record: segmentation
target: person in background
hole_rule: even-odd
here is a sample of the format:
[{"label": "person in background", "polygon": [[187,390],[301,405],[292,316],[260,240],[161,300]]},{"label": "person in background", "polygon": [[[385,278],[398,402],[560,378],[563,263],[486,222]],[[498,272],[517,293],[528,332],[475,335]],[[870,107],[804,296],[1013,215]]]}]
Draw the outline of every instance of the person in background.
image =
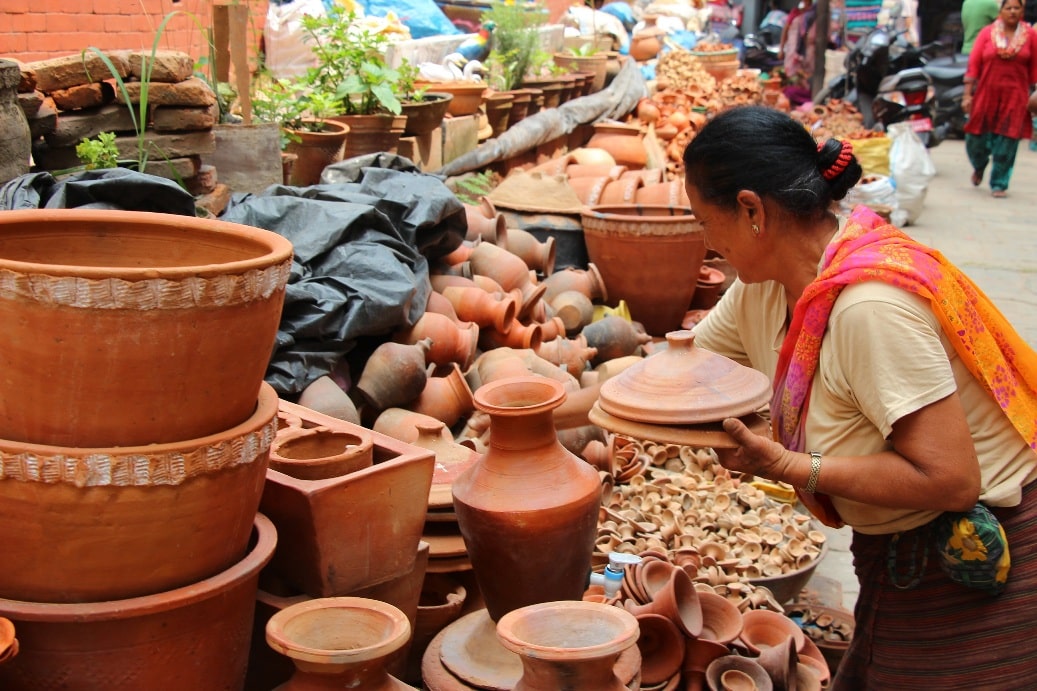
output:
[{"label": "person in background", "polygon": [[967,55],[971,53],[975,41],[980,31],[997,19],[1000,9],[998,0],[964,0],[961,10],[961,19],[963,30],[963,44],[960,52]]},{"label": "person in background", "polygon": [[[829,138],[819,144],[801,124],[775,109],[743,105],[718,114],[695,137],[685,150],[686,190],[708,247],[720,253],[738,273],[736,281],[694,330],[695,345],[764,372],[774,383],[770,410],[773,439],[753,433],[736,417],[721,422],[739,448],[718,450],[719,462],[733,471],[793,485],[805,507],[830,526],[851,525],[853,562],[860,584],[853,638],[830,687],[835,691],[910,689],[1031,689],[1037,664],[1037,636],[1031,635],[1037,607],[1037,355],[972,282],[937,251],[921,245],[862,205],[843,219],[830,210],[863,175],[849,142]],[[1010,546],[1011,568],[996,559],[986,565],[1006,586],[999,596],[952,580],[942,569],[931,527],[952,521],[943,512],[983,511],[980,502],[995,514]],[[976,561],[987,542],[970,542],[976,549],[961,558]]]},{"label": "person in background", "polygon": [[975,187],[981,184],[987,164],[991,164],[990,185],[994,198],[1006,197],[1020,139],[1030,139],[1032,132],[1032,120],[1027,108],[1031,87],[1037,80],[1037,36],[1022,18],[1022,0],[1002,0],[997,19],[979,32],[969,58],[962,107],[968,117],[965,127],[966,150],[973,169],[971,181]]}]

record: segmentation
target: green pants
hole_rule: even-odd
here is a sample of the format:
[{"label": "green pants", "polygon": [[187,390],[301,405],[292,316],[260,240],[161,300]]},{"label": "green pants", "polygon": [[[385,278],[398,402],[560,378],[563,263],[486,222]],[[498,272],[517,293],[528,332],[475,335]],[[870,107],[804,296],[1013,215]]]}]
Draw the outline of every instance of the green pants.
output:
[{"label": "green pants", "polygon": [[992,133],[987,133],[980,135],[965,134],[966,151],[973,169],[982,176],[989,161],[991,163],[990,188],[995,191],[1002,191],[1007,189],[1014,166],[1019,140]]}]

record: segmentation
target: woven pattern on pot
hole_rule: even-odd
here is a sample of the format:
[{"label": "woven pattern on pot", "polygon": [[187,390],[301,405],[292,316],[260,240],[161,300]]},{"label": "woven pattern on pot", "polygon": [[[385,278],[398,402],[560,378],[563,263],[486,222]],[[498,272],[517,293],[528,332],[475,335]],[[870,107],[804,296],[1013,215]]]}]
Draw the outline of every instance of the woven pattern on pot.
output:
[{"label": "woven pattern on pot", "polygon": [[4,479],[52,484],[63,483],[79,487],[180,485],[193,478],[211,474],[220,470],[253,463],[268,453],[277,428],[276,416],[260,428],[240,436],[213,444],[155,454],[140,452],[116,453],[94,452],[84,448],[82,456],[64,452],[46,456],[31,451],[12,453],[0,450],[0,481]]},{"label": "woven pattern on pot", "polygon": [[291,259],[277,265],[236,275],[221,275],[210,277],[191,277],[178,280],[159,278],[140,280],[128,280],[114,277],[99,279],[41,274],[24,274],[6,269],[0,269],[0,299],[15,300],[30,300],[43,305],[66,307],[99,309],[170,310],[203,307],[215,307],[242,304],[268,298],[286,285],[291,269]]}]

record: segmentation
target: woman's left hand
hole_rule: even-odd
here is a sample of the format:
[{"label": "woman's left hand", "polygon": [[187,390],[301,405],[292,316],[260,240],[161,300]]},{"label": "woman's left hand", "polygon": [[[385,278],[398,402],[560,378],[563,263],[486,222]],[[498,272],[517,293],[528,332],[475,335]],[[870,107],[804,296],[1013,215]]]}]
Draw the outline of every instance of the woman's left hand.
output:
[{"label": "woman's left hand", "polygon": [[782,481],[794,454],[779,443],[768,438],[754,433],[738,418],[728,418],[723,421],[723,428],[739,446],[733,449],[715,449],[720,463],[729,470],[746,473],[774,481]]}]

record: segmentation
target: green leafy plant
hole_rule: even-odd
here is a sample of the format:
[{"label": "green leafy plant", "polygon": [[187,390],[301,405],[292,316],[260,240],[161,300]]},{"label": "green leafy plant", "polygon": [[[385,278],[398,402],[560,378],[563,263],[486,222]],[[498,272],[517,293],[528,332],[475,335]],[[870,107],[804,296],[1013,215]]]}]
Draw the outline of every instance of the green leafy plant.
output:
[{"label": "green leafy plant", "polygon": [[488,194],[493,190],[493,180],[492,173],[488,171],[485,171],[457,178],[455,182],[455,195],[462,203],[472,205],[479,205],[480,198]]},{"label": "green leafy plant", "polygon": [[317,60],[317,66],[309,69],[305,78],[316,91],[332,94],[342,102],[344,115],[366,115],[386,112],[398,115],[401,111],[400,94],[400,71],[386,64],[385,53],[390,43],[389,36],[357,21],[356,13],[346,11],[336,4],[323,16],[304,16],[302,23]]},{"label": "green leafy plant", "polygon": [[571,47],[566,51],[577,57],[589,57],[595,55],[599,52],[593,42],[586,42],[575,48]]},{"label": "green leafy plant", "polygon": [[119,158],[118,148],[115,143],[116,135],[112,132],[101,132],[94,138],[83,138],[76,148],[76,154],[87,170],[114,168],[118,166]]},{"label": "green leafy plant", "polygon": [[489,82],[499,90],[515,89],[527,74],[534,54],[540,47],[540,27],[546,24],[546,12],[540,4],[530,5],[512,0],[496,0],[480,16],[482,23],[493,22],[492,48],[485,63],[489,72]]},{"label": "green leafy plant", "polygon": [[343,102],[333,94],[317,91],[304,79],[281,79],[258,80],[252,99],[253,114],[260,122],[275,122],[281,126],[281,148],[284,149],[289,141],[300,141],[296,131],[322,131],[326,130],[325,120],[343,113]]},{"label": "green leafy plant", "polygon": [[427,85],[420,87],[417,86],[417,81],[419,74],[419,69],[415,65],[405,60],[398,69],[399,76],[398,83],[398,90],[402,101],[421,102],[425,100],[425,96],[428,89]]}]

